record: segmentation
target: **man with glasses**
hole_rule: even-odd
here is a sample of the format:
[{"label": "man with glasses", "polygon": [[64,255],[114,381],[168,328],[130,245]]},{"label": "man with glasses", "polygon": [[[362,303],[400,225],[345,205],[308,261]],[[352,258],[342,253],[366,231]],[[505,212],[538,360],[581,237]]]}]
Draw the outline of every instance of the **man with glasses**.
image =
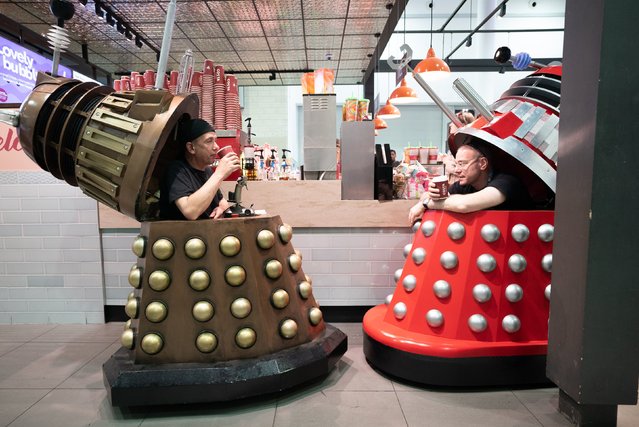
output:
[{"label": "man with glasses", "polygon": [[517,177],[493,170],[490,153],[485,145],[479,142],[474,141],[458,148],[455,158],[455,173],[460,179],[449,188],[449,196],[442,196],[432,182],[420,201],[409,210],[409,220],[411,224],[420,219],[426,209],[437,209],[465,213],[486,209],[507,210],[523,210],[534,209],[534,205],[526,189]]}]

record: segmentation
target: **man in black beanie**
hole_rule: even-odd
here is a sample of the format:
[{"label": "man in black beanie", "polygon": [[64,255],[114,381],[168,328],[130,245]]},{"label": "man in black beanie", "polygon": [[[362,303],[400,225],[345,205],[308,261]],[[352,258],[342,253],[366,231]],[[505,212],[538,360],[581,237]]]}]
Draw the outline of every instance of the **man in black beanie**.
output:
[{"label": "man in black beanie", "polygon": [[218,155],[219,147],[216,143],[216,134],[208,122],[200,119],[191,119],[178,123],[176,142],[184,148],[183,156],[170,163],[161,184],[160,197],[160,218],[166,220],[190,220],[220,217],[229,206],[228,202],[223,198],[220,188],[222,181],[232,173],[240,168],[240,161],[238,156],[231,151],[221,157],[214,173],[210,166]]}]

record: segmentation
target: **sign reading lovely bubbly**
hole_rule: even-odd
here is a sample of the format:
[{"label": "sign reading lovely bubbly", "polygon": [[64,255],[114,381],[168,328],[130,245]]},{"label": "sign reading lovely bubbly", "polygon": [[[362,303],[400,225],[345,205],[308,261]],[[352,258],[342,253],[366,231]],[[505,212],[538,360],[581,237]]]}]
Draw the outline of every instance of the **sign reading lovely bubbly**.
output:
[{"label": "sign reading lovely bubbly", "polygon": [[[0,37],[0,103],[22,103],[34,87],[36,80],[38,71],[47,72],[51,72],[52,66],[52,61],[42,56],[30,51],[19,45],[10,41]],[[62,66],[58,66],[58,76],[72,78],[72,72],[69,68]]]}]

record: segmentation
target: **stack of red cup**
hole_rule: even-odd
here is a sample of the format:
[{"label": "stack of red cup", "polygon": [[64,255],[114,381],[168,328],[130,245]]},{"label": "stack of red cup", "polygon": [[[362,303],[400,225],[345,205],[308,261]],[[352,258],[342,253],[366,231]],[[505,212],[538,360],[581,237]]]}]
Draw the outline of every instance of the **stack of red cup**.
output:
[{"label": "stack of red cup", "polygon": [[121,90],[124,91],[129,91],[131,90],[130,77],[128,76],[122,76],[120,82],[121,80]]},{"label": "stack of red cup", "polygon": [[225,101],[226,85],[223,66],[217,65],[219,66],[215,66],[214,83],[214,129],[225,129],[226,112],[225,109]]},{"label": "stack of red cup", "polygon": [[202,93],[200,105],[200,117],[212,126],[214,125],[214,64],[212,60],[206,59],[204,62],[204,67],[202,77]]},{"label": "stack of red cup", "polygon": [[144,88],[148,90],[150,90],[154,88],[155,82],[155,72],[152,70],[146,70],[143,75],[144,79]]},{"label": "stack of red cup", "polygon": [[142,89],[137,87],[137,82],[138,82],[137,78],[139,75],[139,73],[135,71],[133,71],[131,72],[130,81],[130,90],[135,91],[133,90],[140,89]]},{"label": "stack of red cup", "polygon": [[226,84],[225,103],[226,111],[225,128],[231,130],[237,130],[241,129],[241,117],[239,101],[239,95],[237,82],[237,78],[233,75],[225,75]]},{"label": "stack of red cup", "polygon": [[177,87],[179,72],[175,70],[170,72],[170,77],[168,87],[169,93],[173,95],[176,95]]},{"label": "stack of red cup", "polygon": [[198,95],[198,99],[200,103],[201,102],[202,94],[202,72],[193,72],[191,79],[191,82],[190,93],[194,93]]},{"label": "stack of red cup", "polygon": [[121,80],[117,79],[113,81],[113,87],[116,93],[121,91]]}]

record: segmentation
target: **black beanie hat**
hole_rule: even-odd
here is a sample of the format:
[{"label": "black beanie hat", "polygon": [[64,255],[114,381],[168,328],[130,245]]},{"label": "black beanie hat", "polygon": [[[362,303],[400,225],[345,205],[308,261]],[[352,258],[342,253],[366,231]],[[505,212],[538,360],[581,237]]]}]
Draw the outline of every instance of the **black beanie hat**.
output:
[{"label": "black beanie hat", "polygon": [[196,118],[197,119],[191,119],[185,120],[179,123],[177,131],[176,140],[181,144],[185,144],[190,141],[193,141],[202,135],[208,132],[214,132],[214,130],[208,122],[204,120]]}]

